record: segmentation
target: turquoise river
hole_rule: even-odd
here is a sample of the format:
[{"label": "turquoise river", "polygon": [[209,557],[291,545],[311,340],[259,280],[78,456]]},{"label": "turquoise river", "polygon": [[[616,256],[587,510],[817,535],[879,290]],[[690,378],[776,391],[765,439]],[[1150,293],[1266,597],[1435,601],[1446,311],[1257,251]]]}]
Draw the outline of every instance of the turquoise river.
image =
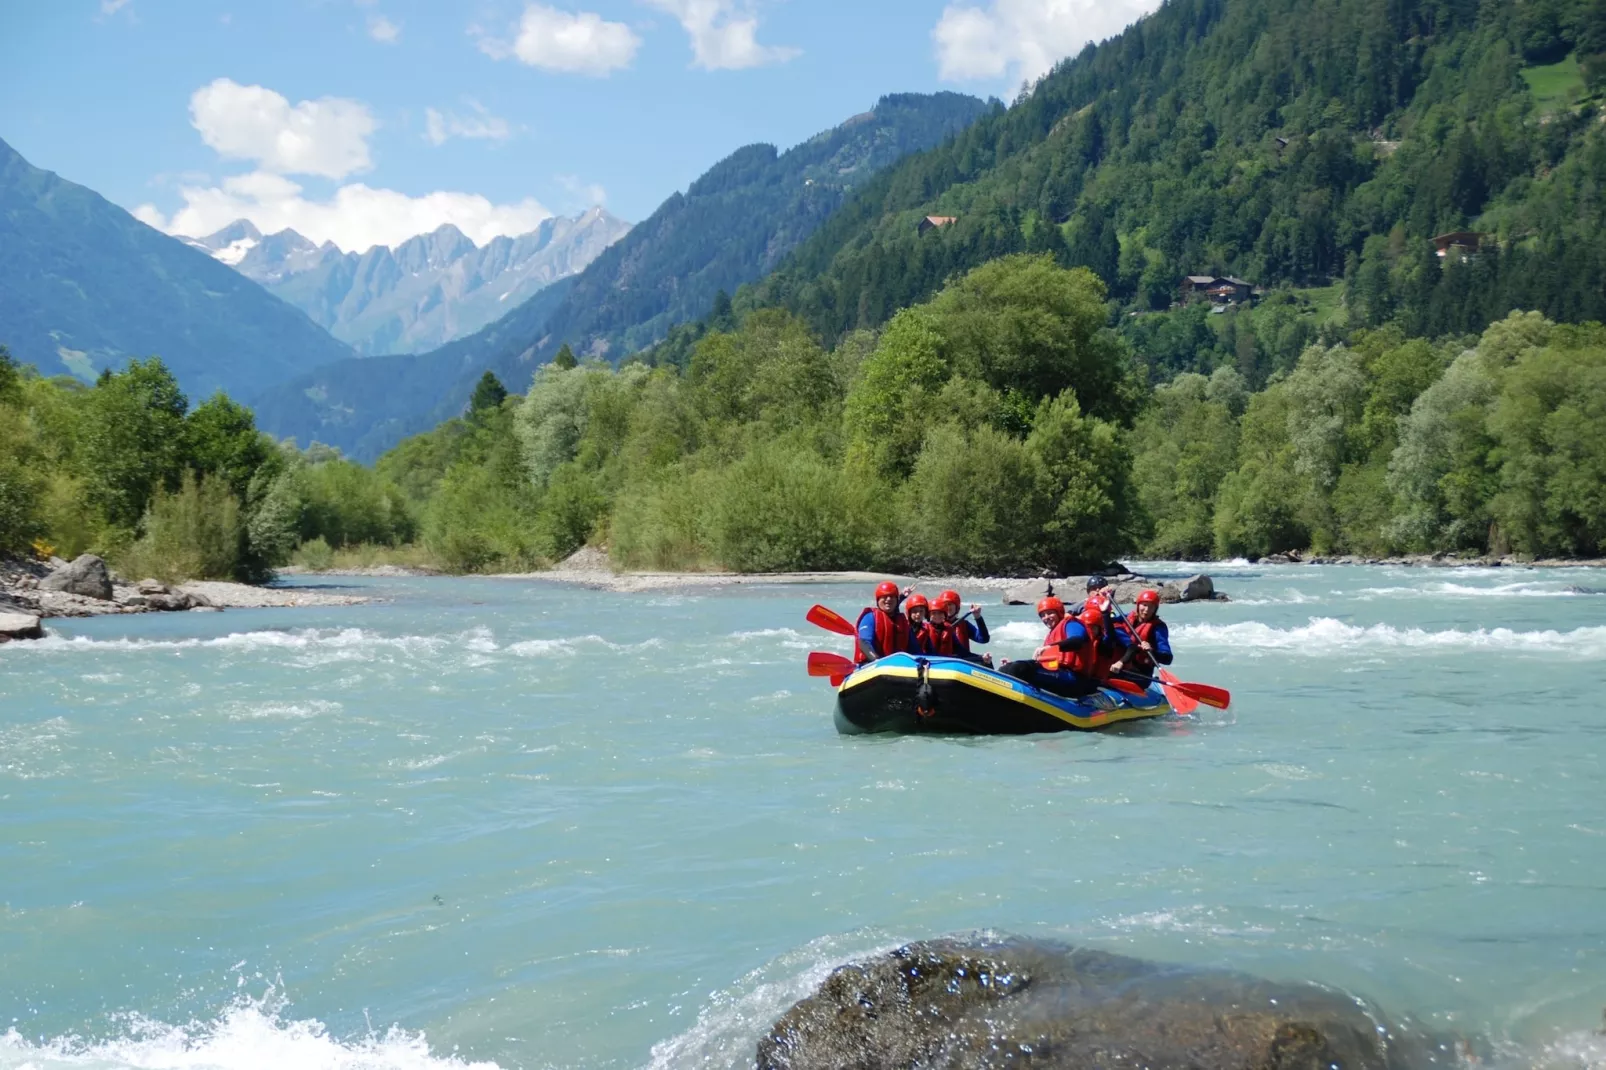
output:
[{"label": "turquoise river", "polygon": [[[1435,1029],[1482,1039],[1505,1067],[1606,1068],[1606,592],[1600,571],[1211,566],[1230,603],[1167,607],[1182,677],[1232,688],[1233,709],[1106,734],[975,739],[838,737],[828,683],[804,674],[806,651],[847,649],[802,620],[814,600],[851,612],[868,593],[848,586],[741,587],[631,596],[511,579],[324,579],[377,597],[368,606],[58,620],[46,641],[0,646],[0,1068],[750,1067],[757,1036],[835,964],[912,939],[986,929],[1056,938],[1167,961],[1224,966],[1340,987]],[[999,652],[1026,655],[1040,631],[1027,606],[988,608]]]}]

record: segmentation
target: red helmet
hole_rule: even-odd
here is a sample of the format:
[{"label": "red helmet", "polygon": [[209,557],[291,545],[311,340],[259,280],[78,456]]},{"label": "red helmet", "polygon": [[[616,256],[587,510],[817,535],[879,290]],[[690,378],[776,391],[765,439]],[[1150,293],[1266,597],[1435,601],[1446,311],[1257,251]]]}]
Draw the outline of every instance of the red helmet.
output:
[{"label": "red helmet", "polygon": [[961,602],[960,596],[957,591],[951,590],[945,590],[937,596],[934,604],[938,609],[950,606],[956,609],[960,606]]},{"label": "red helmet", "polygon": [[1036,607],[1036,612],[1040,615],[1045,612],[1052,611],[1063,615],[1064,611],[1064,604],[1058,597],[1050,595],[1039,600]]},{"label": "red helmet", "polygon": [[1136,605],[1142,605],[1147,604],[1157,608],[1160,603],[1160,597],[1156,590],[1149,589],[1141,592],[1136,599]]},{"label": "red helmet", "polygon": [[875,598],[878,600],[883,597],[888,596],[896,596],[900,593],[898,585],[891,581],[883,581],[875,588]]},{"label": "red helmet", "polygon": [[923,594],[915,593],[909,596],[905,603],[905,609],[910,610],[918,608],[923,609],[929,609],[929,604],[927,599]]},{"label": "red helmet", "polygon": [[1104,616],[1102,610],[1096,606],[1090,604],[1085,606],[1078,618],[1079,622],[1091,631],[1097,629],[1102,630],[1104,623]]}]

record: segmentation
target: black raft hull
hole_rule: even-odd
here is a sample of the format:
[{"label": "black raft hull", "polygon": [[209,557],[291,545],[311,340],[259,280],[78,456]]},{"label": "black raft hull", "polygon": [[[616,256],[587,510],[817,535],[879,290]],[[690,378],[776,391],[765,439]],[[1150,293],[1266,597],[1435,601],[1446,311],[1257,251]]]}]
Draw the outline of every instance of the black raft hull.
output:
[{"label": "black raft hull", "polygon": [[1007,675],[961,659],[896,654],[857,668],[838,688],[834,720],[839,733],[1020,734],[1099,729],[1118,723],[1167,715],[1173,711],[1156,686],[1139,696],[1101,689],[1081,698],[1068,698],[1043,691]]}]

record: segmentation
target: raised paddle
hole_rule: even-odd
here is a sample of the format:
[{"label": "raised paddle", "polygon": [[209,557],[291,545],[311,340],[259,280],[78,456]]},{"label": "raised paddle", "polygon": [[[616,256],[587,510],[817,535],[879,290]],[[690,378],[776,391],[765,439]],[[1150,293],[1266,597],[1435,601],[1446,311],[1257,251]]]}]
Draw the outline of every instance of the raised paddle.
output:
[{"label": "raised paddle", "polygon": [[807,611],[806,618],[809,622],[829,631],[846,636],[856,636],[856,630],[853,625],[841,616],[823,605],[816,604]]}]

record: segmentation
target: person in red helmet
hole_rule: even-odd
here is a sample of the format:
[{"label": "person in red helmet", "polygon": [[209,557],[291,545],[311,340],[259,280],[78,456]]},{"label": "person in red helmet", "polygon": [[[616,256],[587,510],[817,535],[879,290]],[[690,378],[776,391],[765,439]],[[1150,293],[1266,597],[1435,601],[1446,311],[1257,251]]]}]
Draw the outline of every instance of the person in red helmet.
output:
[{"label": "person in red helmet", "polygon": [[908,594],[903,604],[904,612],[908,620],[909,632],[908,652],[921,655],[929,655],[933,653],[934,638],[930,603],[924,595],[917,592]]},{"label": "person in red helmet", "polygon": [[1002,671],[1044,690],[1069,697],[1081,697],[1093,691],[1104,677],[1109,663],[1106,653],[1107,634],[1102,611],[1098,606],[1086,606],[1079,617],[1066,616],[1062,600],[1050,595],[1037,603],[1039,619],[1050,629],[1034,660],[1013,661],[1004,666]]},{"label": "person in red helmet", "polygon": [[1149,589],[1138,594],[1134,611],[1124,618],[1124,629],[1129,638],[1127,652],[1110,666],[1111,673],[1123,673],[1151,680],[1158,665],[1171,665],[1174,659],[1169,641],[1168,626],[1158,617],[1159,595],[1157,591]]},{"label": "person in red helmet", "polygon": [[960,618],[961,599],[957,591],[944,590],[932,604],[931,651],[935,655],[956,657],[989,666],[993,663],[990,655],[972,653],[970,647],[972,642],[985,644],[990,641],[990,636],[979,604],[972,604],[969,615],[974,617],[974,622]]},{"label": "person in red helmet", "polygon": [[911,631],[908,620],[899,609],[903,594],[895,582],[885,581],[876,586],[874,605],[861,611],[856,624],[857,639],[854,659],[856,664],[863,664],[897,652],[906,652],[910,649]]}]

